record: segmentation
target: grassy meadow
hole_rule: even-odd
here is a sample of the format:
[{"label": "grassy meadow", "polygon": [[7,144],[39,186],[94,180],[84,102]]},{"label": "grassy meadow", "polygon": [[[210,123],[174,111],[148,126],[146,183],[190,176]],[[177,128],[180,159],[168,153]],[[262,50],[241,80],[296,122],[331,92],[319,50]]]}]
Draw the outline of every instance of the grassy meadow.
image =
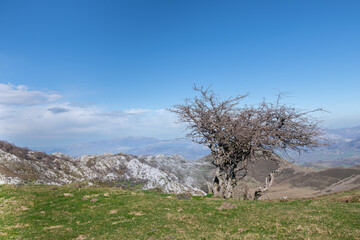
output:
[{"label": "grassy meadow", "polygon": [[0,239],[150,239],[325,239],[360,239],[360,205],[359,201],[360,191],[345,192],[312,199],[289,200],[257,201],[224,200],[211,197],[190,197],[182,195],[178,196],[148,191],[134,191],[118,188],[96,187],[63,186],[20,186],[0,185]]}]

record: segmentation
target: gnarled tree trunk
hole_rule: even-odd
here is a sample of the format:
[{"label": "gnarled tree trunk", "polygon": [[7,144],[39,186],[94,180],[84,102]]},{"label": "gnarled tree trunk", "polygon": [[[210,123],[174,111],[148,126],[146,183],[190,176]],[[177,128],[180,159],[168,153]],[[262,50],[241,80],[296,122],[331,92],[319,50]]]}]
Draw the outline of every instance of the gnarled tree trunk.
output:
[{"label": "gnarled tree trunk", "polygon": [[214,183],[214,189],[213,187],[214,196],[218,196],[224,198],[231,198],[233,195],[234,188],[236,185],[236,180],[234,177],[234,172],[230,171],[228,174],[228,171],[225,171],[219,167],[217,167],[215,172]]},{"label": "gnarled tree trunk", "polygon": [[221,163],[222,160],[223,162],[223,157],[216,156],[220,159],[215,159],[215,161],[213,162],[216,167],[214,181],[213,186],[213,190],[214,196],[218,196],[224,198],[229,198],[234,197],[234,189],[237,185],[237,181],[240,180],[245,177],[246,173],[245,169],[244,160],[237,164],[235,162],[237,161],[232,161],[232,164],[224,165],[217,164],[217,163]]}]

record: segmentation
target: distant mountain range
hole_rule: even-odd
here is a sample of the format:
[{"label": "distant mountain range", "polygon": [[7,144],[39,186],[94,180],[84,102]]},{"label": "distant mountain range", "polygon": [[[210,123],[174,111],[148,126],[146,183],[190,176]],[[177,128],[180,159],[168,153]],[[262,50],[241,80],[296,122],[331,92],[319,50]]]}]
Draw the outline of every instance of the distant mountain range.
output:
[{"label": "distant mountain range", "polygon": [[117,153],[122,152],[137,155],[155,155],[159,154],[168,155],[178,154],[189,160],[195,160],[204,157],[210,153],[209,149],[205,146],[191,142],[190,140],[181,139],[169,140],[160,140],[155,138],[141,137],[129,137],[125,138],[120,138],[105,140],[101,140],[84,143],[75,144],[61,147],[32,147],[32,149],[45,152],[49,154],[59,152],[75,157],[87,154],[91,155],[107,153]]},{"label": "distant mountain range", "polygon": [[310,151],[303,153],[299,156],[300,155],[293,154],[292,156],[297,162],[302,164],[305,166],[320,168],[332,167],[341,166],[360,166],[360,126],[356,126],[358,127],[335,129],[330,129],[326,130],[325,134],[325,138],[328,139],[328,145],[317,148],[315,151]]},{"label": "distant mountain range", "polygon": [[[205,146],[197,144],[185,139],[167,140],[160,140],[155,138],[139,137],[129,137],[125,138],[120,138],[105,140],[101,140],[84,143],[75,144],[61,147],[33,147],[32,149],[45,152],[49,154],[59,152],[75,157],[86,154],[90,155],[108,153],[117,153],[122,152],[139,156],[144,155],[155,155],[159,154],[168,155],[178,154],[189,160],[195,160],[204,157],[210,153],[209,149]],[[338,129],[330,129],[325,131],[325,136],[329,141],[327,146],[320,147],[314,151],[305,152],[300,155],[292,154],[291,156],[296,162],[305,166],[320,168],[343,166],[353,166],[360,165],[360,126],[355,127]]]}]

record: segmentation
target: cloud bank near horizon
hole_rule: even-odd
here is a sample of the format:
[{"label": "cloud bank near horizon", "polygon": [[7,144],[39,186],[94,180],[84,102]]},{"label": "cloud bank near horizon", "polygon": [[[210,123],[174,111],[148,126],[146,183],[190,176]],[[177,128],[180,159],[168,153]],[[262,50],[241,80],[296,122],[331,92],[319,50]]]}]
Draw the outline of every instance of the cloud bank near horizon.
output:
[{"label": "cloud bank near horizon", "polygon": [[40,146],[63,145],[84,141],[118,137],[135,136],[142,136],[162,138],[170,138],[179,137],[183,135],[181,127],[175,123],[176,119],[171,113],[163,109],[154,110],[148,109],[130,109],[107,111],[100,107],[95,105],[84,105],[68,102],[64,98],[61,94],[49,91],[30,90],[27,86],[20,85],[16,86],[11,84],[0,84],[0,138],[24,146]]},{"label": "cloud bank near horizon", "polygon": [[[0,83],[0,140],[5,140],[21,146],[34,147],[59,146],[96,140],[115,138],[119,138],[131,136],[136,137],[153,137],[163,139],[171,139],[185,136],[184,126],[176,124],[176,117],[169,112],[163,109],[118,109],[111,111],[106,111],[104,107],[93,104],[72,103],[60,93],[47,90],[33,90],[26,86],[20,85],[4,84]],[[356,116],[351,117],[339,115],[331,115],[324,118],[324,127],[334,128],[345,127],[350,127],[359,125],[360,119]]]}]

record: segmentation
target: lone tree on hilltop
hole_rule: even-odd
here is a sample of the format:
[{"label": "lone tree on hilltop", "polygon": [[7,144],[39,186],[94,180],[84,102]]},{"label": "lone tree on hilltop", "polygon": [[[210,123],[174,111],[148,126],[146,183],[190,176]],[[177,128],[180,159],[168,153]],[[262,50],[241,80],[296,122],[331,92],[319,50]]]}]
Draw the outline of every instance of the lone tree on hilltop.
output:
[{"label": "lone tree on hilltop", "polygon": [[[186,137],[197,143],[204,144],[208,146],[214,159],[213,163],[216,167],[213,188],[214,195],[226,198],[232,198],[237,181],[242,179],[246,176],[249,163],[258,161],[263,156],[271,157],[279,153],[288,154],[289,149],[299,152],[321,145],[319,122],[309,114],[321,110],[303,111],[279,103],[280,95],[276,103],[269,103],[264,100],[259,106],[239,106],[240,101],[248,95],[233,97],[223,100],[216,96],[212,89],[194,88],[200,95],[191,99],[187,99],[183,105],[175,105],[170,111],[177,115],[180,123],[186,123],[189,131]],[[255,191],[254,198],[259,199],[270,187],[274,178],[275,171],[267,176],[265,186]]]}]

